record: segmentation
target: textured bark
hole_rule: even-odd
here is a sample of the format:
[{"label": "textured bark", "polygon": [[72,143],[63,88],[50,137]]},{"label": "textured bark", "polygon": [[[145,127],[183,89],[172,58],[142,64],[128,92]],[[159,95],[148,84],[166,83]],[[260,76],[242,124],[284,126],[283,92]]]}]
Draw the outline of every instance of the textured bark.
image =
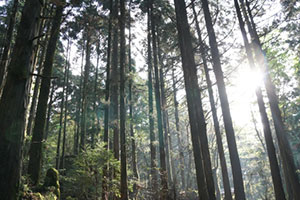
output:
[{"label": "textured bark", "polygon": [[262,68],[263,74],[265,74],[264,82],[267,94],[269,101],[271,112],[274,123],[275,130],[278,141],[280,154],[283,162],[283,170],[286,178],[290,184],[286,187],[290,187],[293,193],[288,195],[296,199],[300,199],[300,185],[298,176],[296,172],[296,169],[292,152],[287,136],[287,133],[285,129],[280,109],[278,105],[279,103],[274,84],[272,82],[269,72],[268,62],[257,33],[256,28],[250,7],[249,2],[246,0],[246,7],[243,0],[241,0],[243,10],[247,9],[247,13],[246,11],[243,12],[246,19],[247,24],[249,32],[251,36],[251,41],[255,55],[256,60],[259,66]]},{"label": "textured bark", "polygon": [[176,133],[179,149],[179,159],[180,167],[179,165],[180,173],[181,177],[182,189],[186,189],[185,179],[184,170],[185,166],[184,159],[183,145],[181,139],[181,131],[179,123],[179,114],[178,107],[177,94],[176,81],[174,73],[174,69],[172,72],[173,89],[174,103],[175,125],[176,125]]},{"label": "textured bark", "polygon": [[185,85],[186,92],[187,98],[188,109],[191,131],[193,149],[197,180],[199,199],[208,200],[210,198],[207,187],[203,164],[202,159],[202,149],[200,148],[199,135],[206,134],[206,126],[204,116],[202,111],[202,105],[199,87],[198,82],[197,72],[194,58],[194,54],[191,40],[191,36],[187,19],[186,6],[184,0],[174,0],[175,4],[176,16],[179,44],[181,54]]},{"label": "textured bark", "polygon": [[127,200],[128,198],[127,174],[127,163],[126,142],[126,117],[125,96],[125,62],[126,58],[125,35],[125,0],[120,0],[120,15],[119,19],[120,33],[120,138],[121,160],[121,186],[120,190],[121,196],[121,200]]},{"label": "textured bark", "polygon": [[218,149],[220,160],[223,180],[223,184],[225,195],[225,199],[227,200],[231,200],[232,198],[230,184],[229,180],[227,167],[222,140],[218,118],[214,96],[212,87],[212,83],[210,78],[206,56],[204,44],[202,39],[201,32],[199,25],[195,8],[194,3],[192,3],[193,15],[194,13],[196,29],[198,37],[200,44],[200,51],[203,64],[203,66],[205,73],[206,80],[209,96],[210,106],[211,108],[214,125],[214,129],[215,131]]},{"label": "textured bark", "polygon": [[16,17],[19,1],[20,0],[14,0],[13,3],[11,11],[9,17],[8,27],[6,35],[4,47],[1,59],[0,66],[0,98],[1,96],[2,90],[4,86],[6,73],[7,73],[7,67],[9,59],[9,55],[10,53],[13,35],[13,33],[15,25]]},{"label": "textured bark", "polygon": [[147,24],[148,28],[147,42],[148,46],[148,75],[148,94],[149,114],[149,123],[150,143],[150,157],[151,167],[150,165],[151,171],[150,182],[153,195],[152,197],[153,199],[157,199],[157,195],[158,185],[157,180],[158,182],[156,167],[157,167],[156,156],[156,151],[154,127],[153,98],[153,82],[152,77],[153,69],[152,60],[151,39],[151,30],[150,9],[150,0],[148,2],[148,8],[147,12],[148,20]]},{"label": "textured bark", "polygon": [[21,169],[23,137],[25,126],[25,116],[28,103],[27,101],[30,89],[30,85],[29,83],[31,78],[30,74],[32,65],[32,60],[33,48],[36,42],[37,41],[32,39],[36,36],[41,8],[41,2],[37,0],[27,0],[24,6],[20,23],[18,28],[16,42],[12,54],[10,63],[8,67],[10,69],[8,72],[0,103],[0,185],[0,197],[4,200],[13,200],[17,199],[17,195]]},{"label": "textured bark", "polygon": [[[284,200],[285,196],[281,178],[280,174],[280,170],[277,159],[271,131],[270,124],[267,114],[263,98],[261,87],[260,86],[256,88],[256,93],[261,119],[262,125],[263,123],[263,128],[267,150],[269,160],[270,164],[271,172],[276,199],[279,200]],[[247,55],[250,67],[255,70],[255,65],[252,51],[248,40],[244,22],[242,18],[242,16],[238,1],[234,0],[236,10],[240,28],[242,34]]]},{"label": "textured bark", "polygon": [[163,130],[162,120],[161,101],[160,87],[159,76],[158,62],[157,51],[157,46],[156,29],[156,25],[154,13],[153,0],[151,0],[150,7],[151,29],[152,42],[153,56],[153,63],[155,75],[155,96],[157,119],[158,132],[159,140],[160,163],[160,168],[161,188],[160,199],[164,200],[168,198],[168,177],[166,165],[166,159]]},{"label": "textured bark", "polygon": [[45,134],[45,127],[47,108],[48,98],[50,90],[52,70],[53,66],[53,61],[56,48],[56,44],[59,37],[59,33],[60,27],[63,11],[63,6],[59,6],[56,11],[51,30],[51,36],[50,36],[45,59],[43,74],[44,79],[42,79],[37,110],[35,124],[33,131],[32,139],[29,154],[29,158],[28,173],[30,177],[34,184],[38,184],[40,176],[42,160],[42,150],[43,142]]},{"label": "textured bark", "polygon": [[216,38],[209,9],[207,0],[201,0],[205,18],[207,31],[208,33],[213,65],[213,70],[215,74],[218,89],[220,98],[221,106],[223,117],[226,134],[228,145],[232,169],[234,186],[235,192],[235,198],[240,200],[244,200],[245,196],[243,180],[241,166],[238,153],[233,126],[230,110],[228,99],[226,91],[223,73],[220,60],[220,55],[218,49]]}]

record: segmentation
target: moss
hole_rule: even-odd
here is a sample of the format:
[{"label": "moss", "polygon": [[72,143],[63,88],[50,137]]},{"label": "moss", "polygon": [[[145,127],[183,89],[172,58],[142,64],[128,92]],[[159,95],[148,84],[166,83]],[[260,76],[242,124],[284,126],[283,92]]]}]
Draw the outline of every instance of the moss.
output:
[{"label": "moss", "polygon": [[39,193],[33,193],[32,195],[32,199],[35,200],[45,200],[45,198]]},{"label": "moss", "polygon": [[54,187],[54,191],[53,191],[57,196],[59,200],[60,196],[60,190],[59,177],[59,173],[55,168],[52,168],[48,169],[46,174],[45,181],[43,187],[44,185],[44,188],[50,187]]}]

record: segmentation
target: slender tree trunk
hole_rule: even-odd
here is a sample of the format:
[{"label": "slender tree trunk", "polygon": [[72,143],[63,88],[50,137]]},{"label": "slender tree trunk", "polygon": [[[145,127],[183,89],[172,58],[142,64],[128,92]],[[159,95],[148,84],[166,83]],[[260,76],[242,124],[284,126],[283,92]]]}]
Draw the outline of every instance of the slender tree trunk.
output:
[{"label": "slender tree trunk", "polygon": [[36,40],[33,39],[38,31],[39,17],[42,4],[37,0],[27,0],[24,6],[20,23],[18,28],[16,42],[12,54],[10,63],[8,67],[10,70],[7,75],[6,82],[0,102],[0,163],[0,197],[4,200],[13,200],[17,199],[17,195],[21,170],[23,138],[25,126],[25,115],[28,104],[27,99],[29,94],[30,88],[29,84],[31,77],[30,75],[33,50]]},{"label": "slender tree trunk", "polygon": [[211,185],[207,185],[204,170],[202,159],[202,149],[204,149],[200,147],[199,135],[206,135],[206,125],[203,113],[202,106],[202,102],[199,89],[198,82],[197,72],[195,63],[190,31],[187,18],[186,7],[184,0],[174,0],[175,4],[176,16],[179,44],[181,54],[184,76],[187,99],[189,117],[191,129],[191,133],[193,148],[196,171],[198,189],[199,199],[204,200],[215,199],[214,192],[209,194],[208,189]]},{"label": "slender tree trunk", "polygon": [[161,104],[161,98],[159,82],[159,73],[158,66],[157,53],[156,28],[153,4],[153,0],[151,0],[150,6],[151,28],[152,41],[153,55],[153,60],[155,76],[155,98],[156,102],[157,118],[158,131],[159,139],[160,164],[161,185],[162,187],[160,197],[163,200],[168,198],[168,177],[166,166],[166,158],[164,140],[163,129],[162,125]]},{"label": "slender tree trunk", "polygon": [[158,184],[157,181],[158,181],[156,167],[157,169],[156,154],[155,136],[154,129],[154,123],[153,102],[153,80],[152,75],[153,71],[152,60],[151,39],[151,29],[150,8],[150,0],[148,2],[147,14],[148,18],[147,26],[148,26],[147,44],[148,42],[148,93],[149,113],[149,122],[150,142],[150,153],[151,167],[150,165],[151,171],[150,182],[153,195],[152,197],[153,199],[157,199]]},{"label": "slender tree trunk", "polygon": [[196,29],[198,37],[200,44],[200,51],[204,69],[205,73],[206,81],[208,89],[210,104],[211,109],[213,118],[215,132],[217,141],[218,151],[220,156],[220,160],[223,179],[223,184],[225,195],[225,199],[228,200],[232,200],[231,189],[228,174],[227,166],[226,162],[222,140],[218,118],[214,96],[212,86],[212,84],[209,73],[207,60],[206,57],[204,44],[202,39],[201,32],[198,21],[194,3],[192,3],[193,15],[194,13]]},{"label": "slender tree trunk", "polygon": [[118,60],[119,59],[118,52],[118,26],[117,28],[118,20],[118,0],[114,0],[112,19],[113,19],[112,24],[113,22],[113,41],[112,58],[110,86],[111,86],[110,91],[110,95],[111,121],[111,125],[113,129],[113,148],[114,156],[118,161],[119,159],[119,152],[120,148],[119,135],[120,130],[119,129],[119,105],[118,101],[119,91],[118,93],[119,87],[119,81]]},{"label": "slender tree trunk", "polygon": [[[105,93],[105,105],[104,110],[105,108],[104,115],[104,135],[103,140],[105,144],[104,148],[108,151],[109,149],[109,142],[108,138],[109,130],[109,107],[110,87],[110,78],[111,48],[111,42],[112,22],[112,12],[113,0],[110,0],[110,11],[108,29],[108,33],[107,52],[107,57],[106,74]],[[102,190],[102,199],[107,199],[108,197],[108,187],[107,183],[108,177],[108,162],[107,160],[103,168]]]},{"label": "slender tree trunk", "polygon": [[235,198],[240,200],[244,200],[245,196],[243,180],[241,166],[240,162],[236,143],[235,134],[233,127],[228,99],[226,91],[223,73],[220,60],[220,55],[218,49],[216,38],[209,9],[207,0],[201,0],[205,18],[211,52],[213,65],[213,69],[216,77],[217,85],[219,93],[224,123],[229,150],[230,158],[232,169],[234,186],[235,190]]},{"label": "slender tree trunk", "polygon": [[127,163],[126,142],[126,116],[125,95],[125,83],[126,85],[125,78],[125,63],[126,57],[125,42],[126,44],[125,37],[125,0],[120,0],[120,16],[119,20],[120,32],[120,136],[121,158],[121,187],[120,191],[121,195],[121,200],[127,200],[128,198],[127,174]]},{"label": "slender tree trunk", "polygon": [[84,76],[82,90],[82,104],[81,123],[81,132],[80,149],[82,150],[86,149],[85,148],[87,125],[87,103],[88,105],[87,98],[88,92],[87,90],[89,77],[90,67],[91,45],[91,37],[89,27],[86,27],[87,31],[86,29],[86,60],[84,72]]},{"label": "slender tree trunk", "polygon": [[134,115],[133,110],[133,101],[132,94],[133,80],[132,75],[133,71],[132,69],[131,52],[131,6],[132,0],[130,0],[129,5],[129,40],[128,59],[129,71],[130,75],[129,84],[129,122],[130,126],[131,146],[131,151],[132,163],[132,167],[134,179],[132,197],[133,199],[137,199],[136,198],[138,191],[137,183],[139,179],[137,164],[136,151],[136,145],[134,129],[133,124],[134,117],[132,116]]},{"label": "slender tree trunk", "polygon": [[65,101],[64,118],[63,136],[62,150],[61,163],[61,168],[64,169],[65,167],[65,157],[66,139],[66,134],[67,123],[68,103],[68,99],[69,83],[70,65],[70,57],[71,45],[69,37],[68,40],[66,55],[66,64],[65,62],[66,68],[66,76],[65,93]]},{"label": "slender tree trunk", "polygon": [[184,170],[185,167],[184,160],[183,145],[181,139],[181,132],[179,122],[179,117],[178,104],[179,104],[177,100],[177,96],[176,81],[174,73],[174,69],[172,72],[173,89],[174,103],[175,112],[174,110],[175,117],[176,133],[179,149],[179,160],[180,166],[179,166],[181,178],[182,185],[182,189],[184,189],[186,188]]},{"label": "slender tree trunk", "polygon": [[81,115],[80,115],[82,108],[82,103],[81,105],[82,97],[82,80],[83,76],[84,58],[84,48],[82,49],[81,62],[81,68],[80,77],[79,90],[77,102],[77,111],[76,115],[77,121],[76,119],[77,127],[76,134],[74,144],[74,154],[77,155],[79,151],[79,142],[81,126]]},{"label": "slender tree trunk", "polygon": [[14,0],[13,3],[9,18],[8,27],[4,44],[4,48],[1,59],[0,68],[0,97],[1,99],[2,90],[4,86],[6,73],[7,73],[7,67],[9,59],[9,55],[10,53],[13,35],[14,28],[15,26],[16,16],[18,8],[19,0]]},{"label": "slender tree trunk", "polygon": [[[273,141],[270,125],[270,124],[266,111],[261,88],[257,86],[256,91],[257,100],[258,104],[261,118],[262,121],[264,134],[266,143],[268,156],[270,164],[271,172],[276,199],[284,200],[285,198],[282,182],[280,174],[280,171],[276,155],[275,147]],[[248,40],[244,22],[242,18],[242,16],[238,1],[234,0],[236,10],[242,35],[243,36],[244,44],[246,49],[246,53],[248,58],[249,64],[252,69],[255,69],[255,65],[253,56],[250,45]]]}]

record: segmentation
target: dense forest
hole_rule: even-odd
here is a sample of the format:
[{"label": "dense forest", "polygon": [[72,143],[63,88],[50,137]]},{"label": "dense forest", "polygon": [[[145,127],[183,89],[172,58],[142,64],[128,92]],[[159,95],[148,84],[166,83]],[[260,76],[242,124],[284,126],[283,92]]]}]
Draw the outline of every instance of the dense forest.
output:
[{"label": "dense forest", "polygon": [[196,199],[207,200],[300,200],[300,1],[294,0],[80,0],[0,0],[0,200],[144,200],[192,200]]}]

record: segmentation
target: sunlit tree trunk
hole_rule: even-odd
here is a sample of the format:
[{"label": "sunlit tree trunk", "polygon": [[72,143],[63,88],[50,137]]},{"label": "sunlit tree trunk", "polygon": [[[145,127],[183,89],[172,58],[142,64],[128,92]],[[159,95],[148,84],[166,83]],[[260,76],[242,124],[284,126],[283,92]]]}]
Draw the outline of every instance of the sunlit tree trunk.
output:
[{"label": "sunlit tree trunk", "polygon": [[40,0],[27,0],[24,6],[20,23],[18,28],[15,46],[11,55],[11,61],[8,67],[10,69],[7,75],[6,83],[3,89],[3,94],[0,101],[0,181],[0,197],[4,200],[13,200],[17,199],[17,194],[19,185],[22,157],[22,148],[25,125],[25,116],[28,103],[27,101],[30,89],[30,84],[33,48],[36,43],[36,39],[34,39],[38,31],[39,17],[42,5]]},{"label": "sunlit tree trunk", "polygon": [[191,36],[188,23],[187,18],[186,6],[184,0],[174,0],[175,4],[176,16],[179,44],[181,54],[185,85],[186,92],[190,125],[191,129],[191,133],[194,156],[196,171],[198,189],[199,199],[203,199],[206,200],[211,199],[215,199],[214,194],[208,193],[208,188],[211,185],[207,185],[206,180],[202,158],[202,149],[204,149],[200,147],[199,135],[206,135],[206,125],[203,113],[202,106],[202,102],[199,89],[198,82],[197,71],[194,58],[193,46],[192,45]]},{"label": "sunlit tree trunk", "polygon": [[[270,124],[266,111],[261,88],[257,86],[256,91],[257,100],[258,104],[261,118],[262,121],[264,134],[266,143],[268,156],[270,164],[271,172],[276,199],[284,200],[285,198],[282,182],[280,174],[280,171],[276,155],[275,147],[273,141],[270,125]],[[250,67],[255,70],[255,65],[253,56],[250,45],[248,40],[244,22],[242,18],[242,14],[237,0],[234,0],[236,10],[240,27],[243,38],[246,51]]]},{"label": "sunlit tree trunk", "polygon": [[225,199],[228,200],[232,200],[230,184],[229,180],[227,167],[222,140],[218,118],[214,96],[213,92],[212,85],[209,73],[207,60],[205,50],[204,44],[202,39],[201,32],[198,21],[194,3],[192,3],[192,7],[195,20],[196,29],[198,37],[200,44],[200,51],[204,69],[205,73],[206,81],[209,95],[210,105],[212,112],[213,119],[215,132],[217,141],[218,151],[219,153],[222,172],[224,192],[225,192]]},{"label": "sunlit tree trunk", "polygon": [[220,98],[221,106],[223,117],[226,134],[228,145],[232,169],[234,186],[235,190],[235,198],[240,200],[244,200],[245,196],[243,180],[242,172],[236,143],[235,134],[232,121],[229,104],[225,86],[224,78],[220,60],[220,56],[217,43],[215,34],[209,9],[207,0],[201,0],[205,18],[206,26],[209,38],[209,42],[211,51],[213,65],[213,69],[217,81],[217,85]]}]

